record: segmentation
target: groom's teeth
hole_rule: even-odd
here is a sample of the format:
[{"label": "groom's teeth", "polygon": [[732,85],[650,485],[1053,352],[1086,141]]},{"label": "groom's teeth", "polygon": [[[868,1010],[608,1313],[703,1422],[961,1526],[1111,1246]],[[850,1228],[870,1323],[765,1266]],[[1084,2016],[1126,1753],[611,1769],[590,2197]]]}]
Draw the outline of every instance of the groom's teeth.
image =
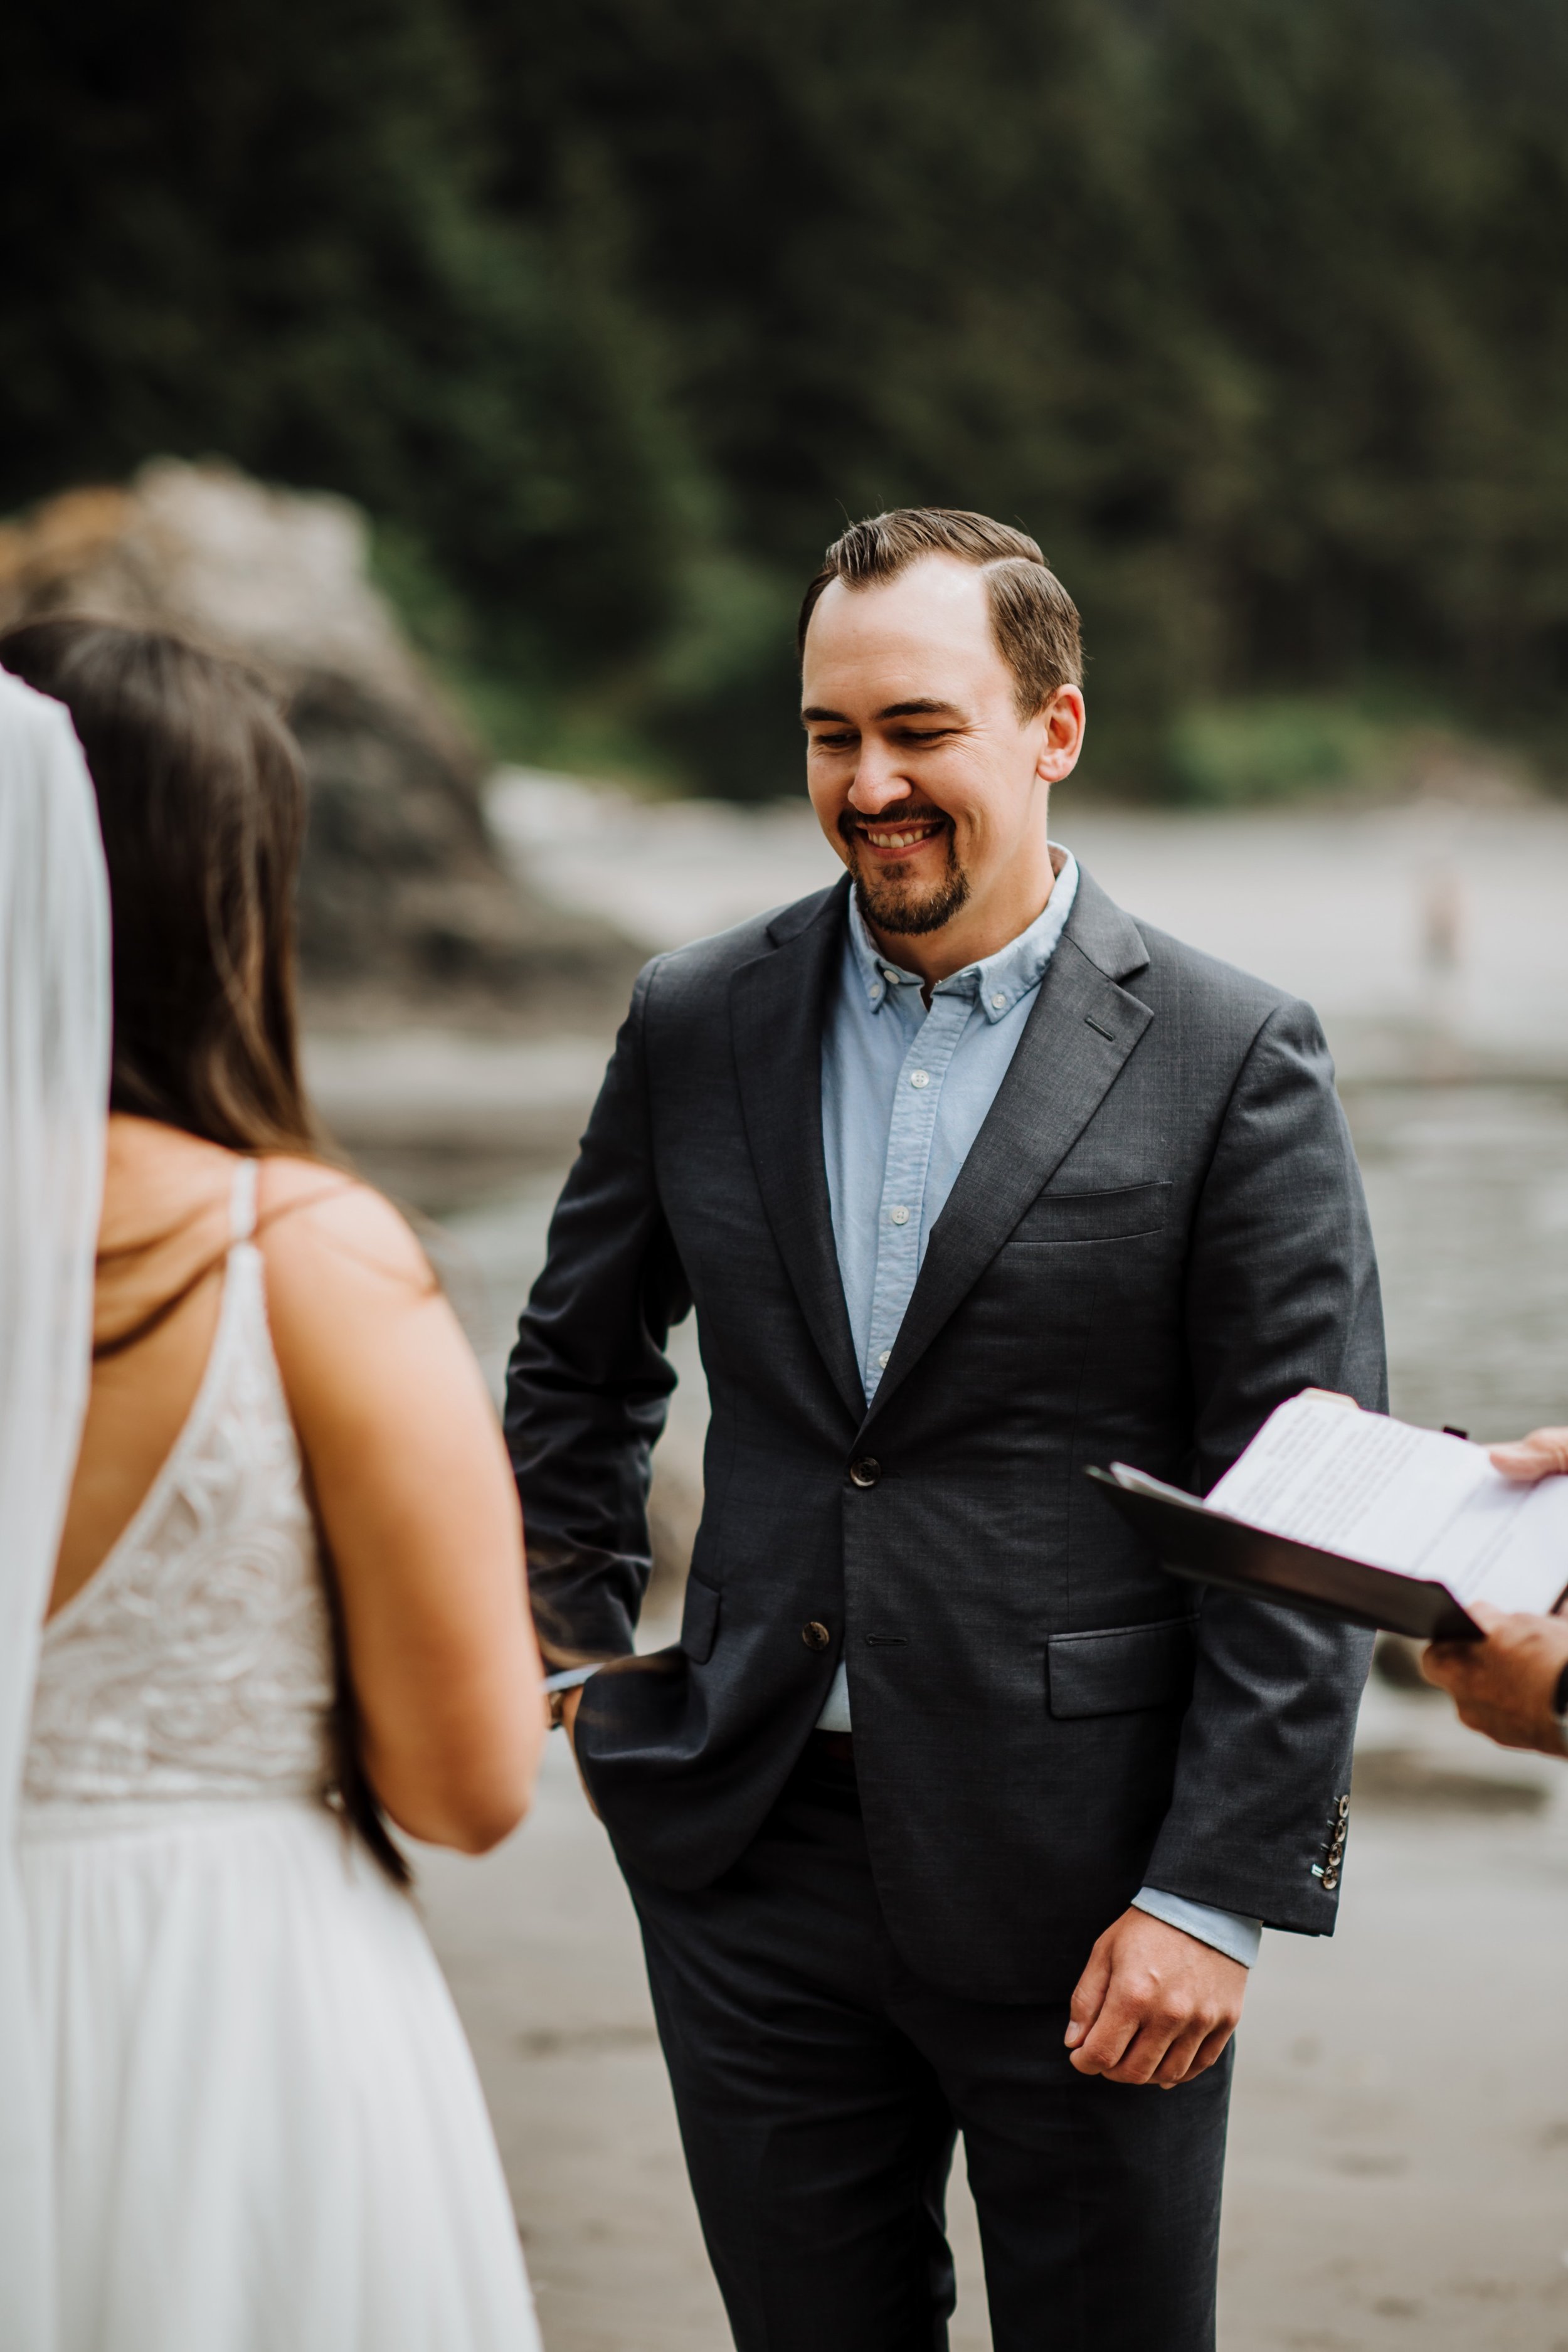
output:
[{"label": "groom's teeth", "polygon": [[900,833],[876,832],[868,829],[867,837],[873,845],[897,847],[914,845],[932,836],[937,827],[929,825],[917,831]]}]

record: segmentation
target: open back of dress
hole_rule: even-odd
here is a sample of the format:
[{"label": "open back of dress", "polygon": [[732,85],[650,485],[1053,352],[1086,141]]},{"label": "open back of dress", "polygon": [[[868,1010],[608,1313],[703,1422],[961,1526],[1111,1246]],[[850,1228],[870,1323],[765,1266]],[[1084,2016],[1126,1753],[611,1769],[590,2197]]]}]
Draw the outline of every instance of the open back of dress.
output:
[{"label": "open back of dress", "polygon": [[297,1443],[272,1350],[266,1315],[263,1260],[252,1239],[257,1163],[237,1170],[222,1309],[201,1388],[183,1429],[138,1510],[98,1570],[46,1625],[24,1786],[29,1808],[323,1797],[331,1775],[334,1671],[326,1593]]}]

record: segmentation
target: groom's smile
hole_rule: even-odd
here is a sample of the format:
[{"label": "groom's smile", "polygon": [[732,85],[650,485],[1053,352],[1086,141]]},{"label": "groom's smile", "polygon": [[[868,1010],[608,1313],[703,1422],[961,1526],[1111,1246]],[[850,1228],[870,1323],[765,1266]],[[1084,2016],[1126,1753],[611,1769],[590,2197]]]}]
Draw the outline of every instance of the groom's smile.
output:
[{"label": "groom's smile", "polygon": [[879,859],[890,862],[905,857],[908,853],[951,831],[948,820],[937,814],[922,812],[918,815],[903,815],[896,827],[877,826],[859,819],[840,820],[840,829],[869,849]]}]

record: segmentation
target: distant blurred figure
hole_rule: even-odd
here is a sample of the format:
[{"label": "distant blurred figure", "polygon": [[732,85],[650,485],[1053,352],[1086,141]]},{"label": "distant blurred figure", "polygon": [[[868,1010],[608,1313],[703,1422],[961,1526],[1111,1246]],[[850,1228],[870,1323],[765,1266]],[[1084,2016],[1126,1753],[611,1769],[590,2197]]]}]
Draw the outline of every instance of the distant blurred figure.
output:
[{"label": "distant blurred figure", "polygon": [[[1424,1675],[1453,1696],[1461,1721],[1500,1745],[1561,1756],[1568,1752],[1568,1617],[1501,1612],[1475,1603],[1469,1612],[1487,1629],[1485,1642],[1429,1644],[1420,1660]],[[1507,1475],[1530,1484],[1548,1475],[1568,1474],[1568,1428],[1545,1428],[1521,1441],[1491,1449],[1491,1462]],[[1563,1559],[1563,1580],[1568,1586],[1568,1559]]]},{"label": "distant blurred figure", "polygon": [[524,1612],[521,1528],[500,1435],[476,1366],[410,1233],[383,1199],[321,1160],[297,1068],[289,916],[305,810],[293,742],[244,673],[167,636],[58,618],[0,637],[0,663],[68,708],[95,785],[111,896],[113,1045],[91,1385],[38,1661],[19,1826],[32,1974],[50,2095],[61,2352],[526,2352],[539,2344],[514,2222],[473,2065],[378,1807],[414,1836],[478,1852],[507,1833],[526,1809],[544,1730],[538,1655]]},{"label": "distant blurred figure", "polygon": [[1422,908],[1422,940],[1424,960],[1431,972],[1441,975],[1456,971],[1461,961],[1462,928],[1462,903],[1459,881],[1452,867],[1444,865],[1433,870],[1426,878]]}]

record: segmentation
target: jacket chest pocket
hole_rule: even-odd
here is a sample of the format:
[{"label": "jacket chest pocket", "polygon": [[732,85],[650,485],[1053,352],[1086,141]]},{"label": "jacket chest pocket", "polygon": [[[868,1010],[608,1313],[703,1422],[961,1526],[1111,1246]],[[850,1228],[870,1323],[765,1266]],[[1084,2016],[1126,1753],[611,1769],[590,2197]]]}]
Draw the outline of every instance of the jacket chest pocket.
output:
[{"label": "jacket chest pocket", "polygon": [[1134,1238],[1163,1230],[1172,1185],[1166,1180],[1107,1190],[1039,1194],[1010,1234],[1007,1247],[1056,1245]]}]

